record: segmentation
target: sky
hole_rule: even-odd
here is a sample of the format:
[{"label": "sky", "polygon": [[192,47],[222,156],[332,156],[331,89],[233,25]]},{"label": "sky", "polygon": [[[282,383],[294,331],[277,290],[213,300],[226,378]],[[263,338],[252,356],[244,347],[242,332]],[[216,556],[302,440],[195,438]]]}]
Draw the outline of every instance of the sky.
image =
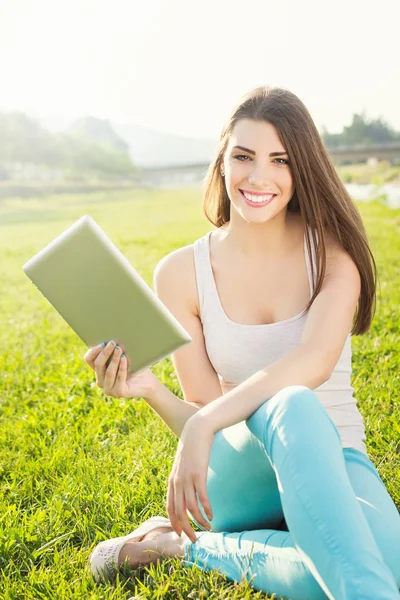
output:
[{"label": "sky", "polygon": [[336,0],[332,2],[317,0],[112,0],[67,0],[0,0],[0,110],[21,110],[36,118],[56,116],[74,119],[89,115],[122,123],[133,123],[156,130],[189,137],[217,138],[231,110],[242,95],[260,85],[281,86],[295,93],[306,105],[319,131],[324,126],[333,134],[351,123],[353,113],[365,112],[367,118],[381,118],[400,132],[400,60],[399,43],[400,1],[382,0],[378,3],[368,3],[363,0]]}]

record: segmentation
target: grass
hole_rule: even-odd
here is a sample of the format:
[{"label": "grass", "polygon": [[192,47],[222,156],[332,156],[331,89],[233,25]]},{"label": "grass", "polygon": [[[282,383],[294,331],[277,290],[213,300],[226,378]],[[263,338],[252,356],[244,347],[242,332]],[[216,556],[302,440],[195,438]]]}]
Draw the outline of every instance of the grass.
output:
[{"label": "grass", "polygon": [[[25,200],[10,200],[0,203],[1,315],[0,342],[0,516],[0,598],[4,600],[75,599],[184,598],[208,598],[253,599],[270,597],[251,589],[247,582],[235,585],[216,572],[206,573],[181,566],[176,558],[140,571],[137,579],[121,576],[115,585],[96,586],[86,570],[86,561],[93,546],[101,540],[122,535],[150,516],[165,515],[165,494],[178,440],[143,400],[131,401],[105,397],[101,389],[92,386],[93,374],[83,360],[85,346],[23,274],[21,265],[83,214],[91,214],[124,253],[150,286],[156,262],[173,249],[189,244],[212,228],[201,212],[201,190],[187,190],[115,192]],[[366,426],[368,451],[396,504],[400,508],[399,311],[400,299],[400,212],[374,202],[358,204],[380,272],[377,312],[368,334],[353,338],[353,385]],[[161,381],[183,398],[169,357],[151,368]]]}]

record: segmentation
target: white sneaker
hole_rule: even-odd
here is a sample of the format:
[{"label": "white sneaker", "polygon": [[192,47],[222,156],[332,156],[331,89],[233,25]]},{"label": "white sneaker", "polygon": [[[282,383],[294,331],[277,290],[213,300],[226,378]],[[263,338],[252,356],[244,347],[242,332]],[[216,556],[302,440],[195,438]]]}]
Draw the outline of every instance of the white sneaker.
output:
[{"label": "white sneaker", "polygon": [[171,522],[166,517],[159,516],[149,518],[145,521],[135,530],[128,535],[110,539],[99,543],[94,549],[89,558],[89,563],[92,575],[97,582],[103,579],[107,580],[114,579],[119,569],[118,562],[119,553],[124,544],[129,540],[133,540],[137,538],[141,538],[154,529],[161,527],[172,527]]}]

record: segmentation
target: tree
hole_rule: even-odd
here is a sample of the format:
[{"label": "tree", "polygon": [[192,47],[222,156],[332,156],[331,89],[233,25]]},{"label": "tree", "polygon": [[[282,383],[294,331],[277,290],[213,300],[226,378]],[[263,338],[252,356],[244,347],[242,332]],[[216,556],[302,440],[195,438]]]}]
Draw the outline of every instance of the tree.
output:
[{"label": "tree", "polygon": [[395,131],[390,125],[383,121],[382,118],[368,121],[364,110],[361,114],[354,113],[350,126],[345,126],[340,134],[330,134],[324,126],[321,136],[327,146],[332,149],[341,146],[355,146],[353,145],[367,146],[376,144],[392,142],[400,140],[400,133]]}]

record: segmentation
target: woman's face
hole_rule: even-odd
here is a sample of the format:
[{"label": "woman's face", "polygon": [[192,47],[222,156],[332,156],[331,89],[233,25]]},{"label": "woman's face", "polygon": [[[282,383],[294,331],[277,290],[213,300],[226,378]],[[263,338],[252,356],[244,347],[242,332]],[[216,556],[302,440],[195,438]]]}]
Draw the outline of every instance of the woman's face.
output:
[{"label": "woman's face", "polygon": [[[268,122],[245,119],[241,119],[235,125],[224,157],[225,185],[232,207],[248,222],[263,222],[272,218],[286,207],[294,193],[293,181],[286,151],[281,142],[274,126]],[[272,153],[283,153],[279,156],[269,155]],[[262,200],[256,204],[252,204],[252,200]],[[271,201],[271,194],[275,195]],[[251,196],[252,192],[257,198]]]}]

